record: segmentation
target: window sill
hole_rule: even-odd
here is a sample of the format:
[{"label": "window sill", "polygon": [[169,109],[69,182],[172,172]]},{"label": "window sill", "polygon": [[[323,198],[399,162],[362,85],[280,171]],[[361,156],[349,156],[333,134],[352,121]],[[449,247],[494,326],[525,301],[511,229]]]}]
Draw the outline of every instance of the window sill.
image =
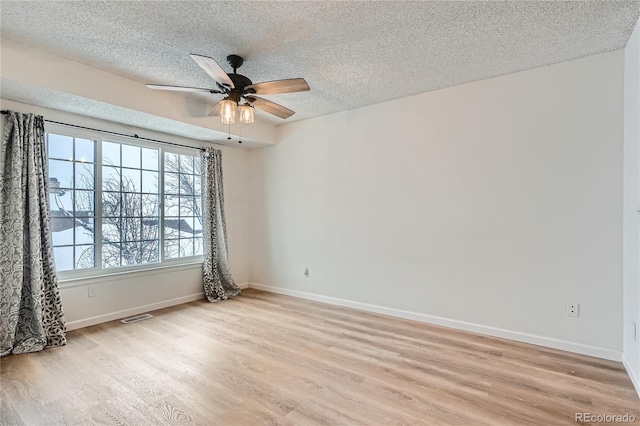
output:
[{"label": "window sill", "polygon": [[71,288],[112,281],[124,278],[132,278],[138,276],[146,276],[159,274],[168,272],[168,270],[172,271],[176,271],[194,269],[202,267],[202,259],[188,263],[184,263],[168,265],[162,265],[141,269],[120,271],[108,272],[95,275],[91,275],[80,277],[59,278],[60,289]]}]

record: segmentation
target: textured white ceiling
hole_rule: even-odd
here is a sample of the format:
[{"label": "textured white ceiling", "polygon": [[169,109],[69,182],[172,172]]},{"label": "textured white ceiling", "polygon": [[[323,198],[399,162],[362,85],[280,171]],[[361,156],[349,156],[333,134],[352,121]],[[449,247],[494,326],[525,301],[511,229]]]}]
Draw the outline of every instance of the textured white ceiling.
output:
[{"label": "textured white ceiling", "polygon": [[[640,1],[550,1],[470,2],[462,1],[420,2],[391,1],[387,2],[323,1],[306,2],[118,1],[99,2],[29,1],[13,2],[1,1],[1,36],[43,50],[144,83],[214,87],[211,79],[189,57],[190,52],[211,56],[230,72],[224,58],[231,53],[243,55],[246,64],[237,71],[257,82],[303,76],[311,86],[311,92],[264,96],[298,112],[287,122],[318,116],[450,86],[541,66],[621,48],[626,44],[640,12]],[[214,104],[220,96],[189,94]],[[285,120],[271,118],[277,125]]]}]

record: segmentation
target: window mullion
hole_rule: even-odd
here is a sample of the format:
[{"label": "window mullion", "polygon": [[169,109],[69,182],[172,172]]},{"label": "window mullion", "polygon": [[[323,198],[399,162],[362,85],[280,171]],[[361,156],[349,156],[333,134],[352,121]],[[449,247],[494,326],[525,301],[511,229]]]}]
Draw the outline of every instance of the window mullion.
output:
[{"label": "window mullion", "polygon": [[164,172],[165,174],[164,165],[164,160],[165,150],[160,148],[158,157],[159,161],[159,209],[158,213],[159,217],[159,225],[160,227],[158,231],[159,243],[159,251],[160,249],[159,258],[162,264],[165,260],[165,251],[164,249],[165,245],[164,236],[165,238],[164,232],[165,228],[164,223],[165,218],[164,203],[165,199]]},{"label": "window mullion", "polygon": [[103,239],[102,232],[102,210],[103,212],[102,203],[102,138],[96,138],[96,153],[95,166],[96,168],[95,173],[96,179],[95,186],[96,208],[94,222],[95,220],[95,260],[97,269],[102,269],[102,243]]},{"label": "window mullion", "polygon": [[77,228],[76,224],[77,218],[78,213],[76,209],[78,205],[77,200],[78,194],[76,182],[77,157],[76,154],[76,140],[75,136],[72,140],[72,155],[71,159],[72,175],[72,180],[70,186],[72,190],[71,208],[73,213],[72,220],[72,254],[73,270],[77,270],[76,258],[77,260],[76,253],[77,249],[76,244],[76,240]]}]

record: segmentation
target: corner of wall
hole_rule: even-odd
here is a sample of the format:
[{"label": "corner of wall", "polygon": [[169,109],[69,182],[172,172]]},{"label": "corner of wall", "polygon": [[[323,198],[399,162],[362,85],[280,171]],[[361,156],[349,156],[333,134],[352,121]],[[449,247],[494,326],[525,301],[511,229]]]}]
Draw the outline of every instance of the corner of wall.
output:
[{"label": "corner of wall", "polygon": [[623,363],[640,397],[640,342],[637,329],[640,325],[640,228],[638,220],[638,210],[640,206],[640,23],[637,24],[624,50],[624,135],[623,168],[623,318]]}]

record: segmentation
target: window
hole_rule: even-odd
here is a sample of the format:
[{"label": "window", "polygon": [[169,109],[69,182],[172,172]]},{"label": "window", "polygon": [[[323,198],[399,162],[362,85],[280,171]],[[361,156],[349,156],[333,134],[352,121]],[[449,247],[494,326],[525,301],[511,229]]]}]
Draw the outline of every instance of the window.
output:
[{"label": "window", "polygon": [[96,241],[95,228],[95,157],[96,141],[88,139],[78,138],[60,135],[48,134],[47,139],[49,162],[49,174],[51,221],[55,259],[57,268],[61,271],[66,270],[95,268],[95,245]]},{"label": "window", "polygon": [[200,179],[200,160],[191,156],[166,153],[164,157],[164,236],[164,252],[165,258],[179,258],[202,254],[202,229]]},{"label": "window", "polygon": [[102,268],[109,268],[121,266],[145,264],[158,262],[160,242],[159,227],[159,149],[148,148],[116,142],[102,141]]},{"label": "window", "polygon": [[47,133],[49,165],[50,200],[54,253],[57,269],[65,276],[86,276],[110,270],[137,269],[164,263],[181,263],[199,260],[202,253],[202,229],[200,175],[200,158],[191,151],[168,150],[161,146],[71,132],[57,128]]}]

